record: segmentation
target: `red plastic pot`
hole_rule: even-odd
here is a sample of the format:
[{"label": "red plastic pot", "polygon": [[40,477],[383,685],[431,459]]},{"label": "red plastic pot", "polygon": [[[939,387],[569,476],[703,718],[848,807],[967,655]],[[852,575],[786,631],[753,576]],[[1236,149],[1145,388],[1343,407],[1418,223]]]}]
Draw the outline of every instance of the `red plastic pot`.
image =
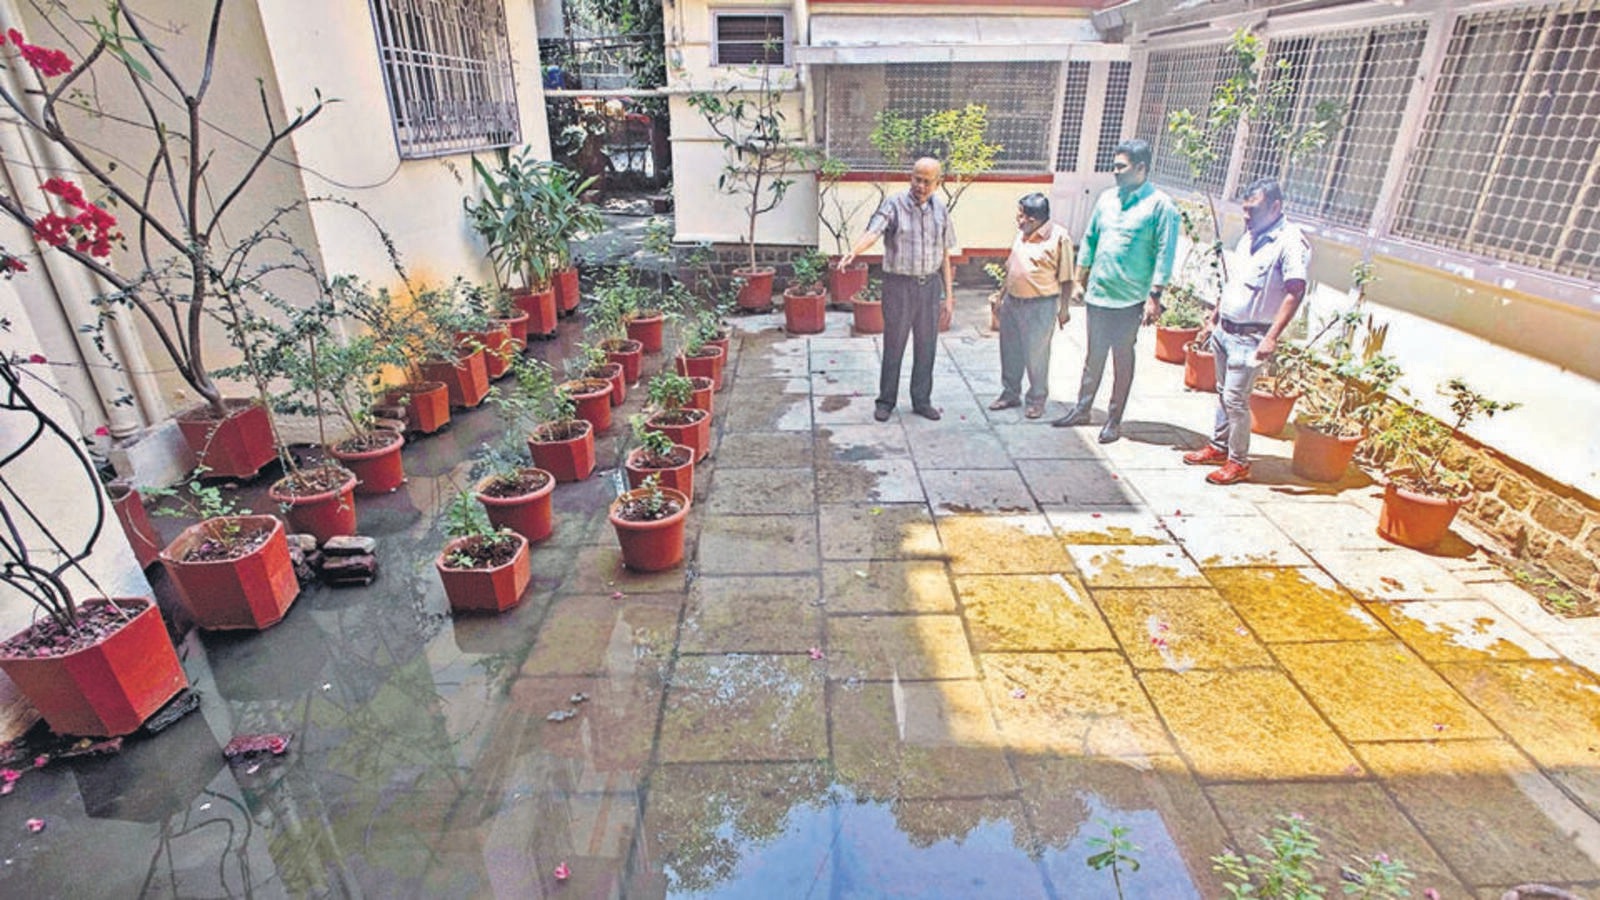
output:
[{"label": "red plastic pot", "polygon": [[1215,354],[1202,349],[1192,341],[1184,347],[1184,385],[1192,390],[1209,393],[1216,392],[1215,363]]},{"label": "red plastic pot", "polygon": [[558,310],[553,289],[548,288],[538,291],[523,289],[514,290],[512,294],[513,302],[518,309],[529,316],[527,334],[531,337],[547,337],[555,334],[558,324]]},{"label": "red plastic pot", "polygon": [[151,522],[139,491],[125,482],[112,482],[105,487],[112,500],[113,509],[141,568],[145,568],[158,559],[161,551],[158,534]]},{"label": "red plastic pot", "polygon": [[714,387],[715,391],[721,391],[725,383],[724,372],[730,355],[730,337],[725,336],[706,341],[704,346],[720,348],[722,355],[717,359],[713,375]]},{"label": "red plastic pot", "polygon": [[638,341],[645,353],[659,353],[663,346],[663,328],[665,316],[658,312],[652,315],[629,318],[626,322],[626,328],[629,339]]},{"label": "red plastic pot", "polygon": [[581,300],[578,270],[574,267],[568,266],[557,271],[554,276],[552,284],[559,312],[565,314],[573,312],[578,306]]},{"label": "red plastic pot", "polygon": [[704,411],[709,415],[714,413],[713,400],[715,385],[714,379],[698,376],[689,376],[694,389],[687,407]]},{"label": "red plastic pot", "polygon": [[860,334],[882,334],[885,328],[881,301],[865,301],[857,299],[853,303],[853,323],[855,331]]},{"label": "red plastic pot", "polygon": [[507,327],[502,326],[480,331],[457,332],[456,339],[458,346],[481,348],[487,377],[490,381],[500,379],[509,371],[511,355],[517,352]]},{"label": "red plastic pot", "polygon": [[287,479],[281,480],[269,489],[269,497],[286,508],[285,516],[292,532],[312,535],[319,546],[335,536],[356,534],[357,521],[354,494],[357,480],[354,474],[346,472],[347,477],[338,488],[311,494],[290,494],[281,489]]},{"label": "red plastic pot", "polygon": [[175,418],[187,443],[197,456],[197,464],[206,468],[209,477],[251,478],[277,457],[271,421],[266,409],[251,399],[225,399],[228,417],[220,420],[212,418],[211,407],[204,405],[184,411]]},{"label": "red plastic pot", "polygon": [[425,381],[390,389],[385,394],[385,404],[402,406],[408,430],[428,434],[435,433],[450,422],[450,394],[446,384],[438,381]]},{"label": "red plastic pot", "polygon": [[585,378],[562,383],[561,388],[566,391],[576,405],[576,413],[579,418],[591,423],[596,434],[605,432],[610,428],[612,420],[611,405],[612,383],[606,379]]},{"label": "red plastic pot", "polygon": [[671,568],[681,563],[684,553],[684,526],[689,506],[689,498],[675,489],[662,487],[661,494],[679,504],[679,511],[661,520],[635,522],[621,518],[618,512],[623,503],[646,493],[641,490],[631,490],[619,496],[613,503],[609,512],[609,519],[617,534],[624,565],[629,569],[640,572],[654,572]]},{"label": "red plastic pot", "polygon": [[[64,735],[107,737],[131,734],[189,684],[154,603],[144,598],[118,598],[116,605],[138,610],[125,625],[93,645],[61,656],[33,657],[0,656],[0,667],[55,732]],[[107,601],[90,599],[79,608],[86,610]]]},{"label": "red plastic pot", "polygon": [[572,424],[577,434],[573,436],[557,433],[558,425],[548,424],[538,426],[528,438],[528,446],[535,465],[551,474],[558,483],[576,482],[587,478],[595,468],[594,428],[589,422],[579,419]]},{"label": "red plastic pot", "polygon": [[828,290],[834,304],[850,304],[859,292],[866,287],[868,276],[868,266],[864,263],[852,263],[849,267],[841,268],[839,264],[839,257],[831,259],[828,271]]},{"label": "red plastic pot", "polygon": [[814,334],[825,331],[827,295],[825,291],[808,292],[800,291],[791,288],[783,292],[784,304],[785,331],[792,334]]},{"label": "red plastic pot", "polygon": [[492,321],[506,328],[518,351],[526,345],[530,316],[525,311],[517,310],[514,315],[504,318],[494,318]]},{"label": "red plastic pot", "polygon": [[531,544],[548,538],[553,532],[552,494],[557,480],[551,473],[535,468],[527,468],[518,472],[539,472],[548,478],[543,486],[529,493],[513,497],[495,497],[483,492],[495,476],[489,476],[479,481],[475,487],[476,497],[485,508],[489,520],[495,528],[507,528],[519,534]]},{"label": "red plastic pot", "polygon": [[[206,520],[189,527],[161,552],[161,560],[177,588],[181,602],[200,628],[262,630],[281,621],[299,594],[300,587],[292,564],[283,523],[273,516],[239,516]],[[260,528],[270,530],[266,541],[243,556],[227,560],[184,561],[190,552],[221,528],[230,525],[252,532]]]},{"label": "red plastic pot", "polygon": [[471,538],[458,538],[447,543],[442,553],[436,559],[436,565],[452,612],[481,612],[500,613],[517,606],[531,581],[531,570],[527,540],[520,535],[515,535],[519,546],[512,560],[502,565],[484,569],[457,569],[447,567],[445,563],[449,554]]},{"label": "red plastic pot", "polygon": [[[664,433],[676,443],[692,447],[696,454],[696,462],[705,459],[709,452],[711,415],[701,410],[687,408],[657,412],[646,420],[647,428]],[[672,419],[685,420],[680,422]]]},{"label": "red plastic pot", "polygon": [[487,370],[482,351],[475,350],[460,356],[455,362],[433,361],[421,363],[418,368],[424,380],[441,382],[446,385],[451,406],[471,408],[480,404],[487,395],[489,386]]},{"label": "red plastic pot", "polygon": [[768,266],[759,266],[755,268],[735,268],[732,273],[734,277],[744,279],[737,296],[737,304],[741,309],[764,312],[772,308],[772,290],[775,268]]},{"label": "red plastic pot", "polygon": [[671,488],[690,498],[694,497],[694,469],[696,461],[695,448],[675,443],[674,448],[682,449],[686,455],[686,461],[680,465],[666,468],[651,468],[643,466],[641,462],[645,452],[643,447],[635,447],[626,458],[624,466],[630,488],[640,488],[648,477],[653,474],[659,476],[659,485],[664,488]]},{"label": "red plastic pot", "polygon": [[686,356],[683,352],[674,357],[674,368],[677,373],[686,377],[702,377],[711,379],[715,388],[716,375],[723,353],[721,349],[707,344],[701,347],[694,356]]},{"label": "red plastic pot", "polygon": [[1185,346],[1192,342],[1199,333],[1200,328],[1175,328],[1157,325],[1155,339],[1155,358],[1164,362],[1181,364],[1185,362]]},{"label": "red plastic pot", "polygon": [[601,346],[605,349],[609,361],[620,364],[623,368],[623,377],[626,384],[638,384],[642,370],[642,360],[643,348],[640,342],[633,340],[612,339],[603,342]]},{"label": "red plastic pot", "polygon": [[1361,441],[1361,436],[1330,435],[1309,427],[1297,426],[1292,461],[1292,469],[1294,473],[1308,480],[1320,482],[1335,482],[1341,479],[1348,468]]},{"label": "red plastic pot", "polygon": [[624,378],[624,371],[621,363],[609,362],[603,366],[592,367],[583,373],[586,378],[604,379],[611,383],[610,405],[614,408],[624,404],[627,396],[627,383]]},{"label": "red plastic pot", "polygon": [[1434,497],[1402,488],[1391,481],[1386,485],[1376,533],[1385,539],[1410,548],[1425,550],[1436,546],[1446,535],[1455,516],[1467,500],[1463,497]]},{"label": "red plastic pot", "polygon": [[[382,447],[361,451],[344,451],[337,444],[329,448],[329,453],[357,477],[356,494],[371,495],[391,493],[400,487],[406,480],[403,468],[401,450],[404,443],[403,435],[392,432],[392,439]],[[383,432],[375,431],[373,436],[383,438]]]},{"label": "red plastic pot", "polygon": [[1266,436],[1276,436],[1282,432],[1287,423],[1299,394],[1284,396],[1253,390],[1250,397],[1251,427],[1252,432]]}]

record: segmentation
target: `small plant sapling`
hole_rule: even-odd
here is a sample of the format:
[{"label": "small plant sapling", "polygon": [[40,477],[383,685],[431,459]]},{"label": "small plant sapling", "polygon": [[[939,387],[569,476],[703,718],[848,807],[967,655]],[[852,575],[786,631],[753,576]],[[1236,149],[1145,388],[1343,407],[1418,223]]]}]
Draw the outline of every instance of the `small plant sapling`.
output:
[{"label": "small plant sapling", "polygon": [[1106,837],[1090,837],[1087,844],[1098,851],[1086,859],[1086,864],[1095,871],[1110,870],[1117,896],[1120,900],[1124,897],[1121,872],[1125,869],[1130,873],[1139,871],[1140,863],[1135,855],[1142,849],[1127,839],[1128,828],[1102,820],[1098,823],[1107,831]]}]

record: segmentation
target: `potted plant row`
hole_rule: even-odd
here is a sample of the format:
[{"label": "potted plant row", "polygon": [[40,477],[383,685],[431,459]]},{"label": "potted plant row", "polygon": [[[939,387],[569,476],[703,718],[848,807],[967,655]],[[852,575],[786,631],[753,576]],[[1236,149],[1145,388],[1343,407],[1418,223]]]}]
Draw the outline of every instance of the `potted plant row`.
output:
[{"label": "potted plant row", "polygon": [[528,540],[512,530],[492,527],[483,510],[468,492],[461,492],[448,507],[446,533],[449,539],[434,563],[452,611],[460,613],[501,613],[518,605],[532,580]]},{"label": "potted plant row", "polygon": [[682,562],[685,546],[685,521],[690,505],[690,497],[675,489],[661,486],[660,474],[651,473],[638,487],[621,493],[613,502],[607,515],[617,534],[624,566],[635,571],[652,572],[673,568]]},{"label": "potted plant row", "polygon": [[291,559],[284,524],[276,517],[241,513],[217,485],[203,483],[204,470],[197,470],[182,490],[171,488],[150,489],[152,496],[170,498],[178,502],[157,508],[157,514],[198,518],[161,551],[160,558],[186,611],[199,627],[210,630],[244,629],[261,631],[281,621],[301,591]]}]

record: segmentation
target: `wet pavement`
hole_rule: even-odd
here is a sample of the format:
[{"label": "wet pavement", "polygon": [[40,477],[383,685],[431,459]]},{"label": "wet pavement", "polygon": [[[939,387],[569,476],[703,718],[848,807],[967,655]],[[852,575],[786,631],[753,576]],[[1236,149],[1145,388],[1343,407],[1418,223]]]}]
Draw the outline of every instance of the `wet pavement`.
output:
[{"label": "wet pavement", "polygon": [[[1377,487],[1356,474],[1337,486],[1306,485],[1289,474],[1289,442],[1256,438],[1256,482],[1222,490],[1177,458],[1209,426],[1212,398],[1183,391],[1180,368],[1152,361],[1146,334],[1124,440],[1099,446],[1096,428],[1052,429],[1043,421],[984,409],[999,390],[996,340],[981,330],[979,292],[964,292],[956,329],[943,337],[935,378],[936,424],[901,411],[885,425],[872,422],[878,341],[852,335],[839,312],[822,336],[786,338],[774,317],[742,318],[727,388],[716,396],[717,450],[700,468],[685,567],[649,576],[624,571],[606,516],[626,415],[598,443],[601,471],[556,490],[556,535],[533,550],[534,585],[521,606],[499,617],[451,618],[433,567],[442,505],[466,483],[466,455],[497,424],[490,410],[460,413],[449,430],[407,446],[403,490],[358,502],[362,532],[379,538],[380,579],[371,588],[306,589],[284,622],[264,633],[191,635],[181,649],[202,710],[113,757],[60,762],[24,775],[0,804],[0,892],[15,897],[241,896],[526,897],[1116,897],[1110,876],[1085,864],[1113,825],[1127,829],[1141,867],[1121,875],[1128,898],[1212,898],[1224,893],[1208,859],[1229,846],[1249,853],[1277,815],[1301,813],[1323,840],[1323,882],[1337,894],[1337,864],[1383,852],[1407,862],[1441,897],[1498,897],[1510,885],[1537,880],[1591,893],[1600,883],[1600,696],[1596,623],[1553,620],[1461,541],[1432,556],[1389,546],[1375,536]],[[229,765],[220,750],[233,735],[293,732],[289,754]],[[1052,397],[1071,399],[1082,347],[1081,316],[1057,340]],[[561,354],[577,327],[570,322],[540,354]]]}]

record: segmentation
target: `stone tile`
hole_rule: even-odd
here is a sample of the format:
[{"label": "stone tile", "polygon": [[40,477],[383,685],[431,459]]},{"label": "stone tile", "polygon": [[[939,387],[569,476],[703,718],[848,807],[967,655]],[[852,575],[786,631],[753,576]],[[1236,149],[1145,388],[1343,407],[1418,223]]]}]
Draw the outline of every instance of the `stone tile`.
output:
[{"label": "stone tile", "polygon": [[876,459],[905,459],[910,457],[909,441],[904,429],[873,422],[868,425],[830,425],[818,427],[815,438],[816,458],[821,461],[852,462]]},{"label": "stone tile", "polygon": [[829,345],[819,346],[814,342],[810,349],[810,371],[814,376],[820,373],[848,372],[872,389],[876,387],[880,363],[878,352],[872,347]]},{"label": "stone tile", "polygon": [[1161,520],[1193,560],[1203,568],[1254,566],[1309,566],[1313,562],[1285,534],[1264,517],[1228,516],[1212,516],[1202,514],[1168,517]]},{"label": "stone tile", "polygon": [[815,484],[812,468],[731,468],[720,462],[711,480],[712,490],[706,508],[709,515],[758,515],[774,513],[807,513],[815,510]]},{"label": "stone tile", "polygon": [[1224,896],[1219,878],[1211,871],[1210,855],[1228,843],[1227,835],[1197,784],[1177,756],[1160,756],[1138,761],[1081,757],[1053,758],[1022,757],[1013,761],[1044,864],[1057,897],[1110,897],[1111,873],[1091,869],[1083,862],[1102,848],[1090,841],[1108,838],[1108,822],[1128,829],[1127,839],[1140,848],[1137,875],[1122,875],[1130,897],[1190,900]]},{"label": "stone tile", "polygon": [[1500,740],[1480,741],[1436,741],[1362,745],[1358,749],[1368,766],[1381,778],[1402,809],[1450,865],[1473,885],[1600,880],[1600,868],[1593,859],[1600,844],[1600,825],[1569,800],[1512,747]]},{"label": "stone tile", "polygon": [[[522,740],[517,746],[499,748],[503,759],[516,760],[532,752],[551,765],[570,765],[575,769],[601,777],[609,790],[633,790],[649,763],[663,687],[659,678],[603,676],[522,677],[510,684],[510,705],[526,718],[513,732]],[[556,710],[573,710],[577,717],[563,722],[550,722],[545,716]],[[569,700],[580,693],[588,699],[574,706]]]},{"label": "stone tile", "polygon": [[1017,469],[1039,503],[1069,508],[1103,508],[1113,510],[1127,510],[1140,505],[1140,499],[1132,487],[1111,467],[1102,461],[1088,460],[1025,460],[1017,461]]},{"label": "stone tile", "polygon": [[976,671],[960,617],[950,615],[872,616],[834,615],[828,617],[828,674],[833,679],[888,680],[957,679],[976,677]]},{"label": "stone tile", "polygon": [[838,563],[825,562],[822,569],[823,589],[829,614],[865,613],[935,613],[956,611],[955,596],[947,569],[941,561],[858,560]]},{"label": "stone tile", "polygon": [[[638,573],[624,567],[614,531],[606,545],[589,546],[578,549],[570,569],[556,590],[557,594],[608,594],[614,591],[622,591],[629,594],[682,592],[686,585],[686,573],[683,565],[656,573]],[[535,567],[535,587],[537,591],[540,573],[538,560],[530,560]],[[693,546],[691,542],[686,547],[686,558],[693,557]],[[696,515],[692,510],[690,516],[691,526]]]},{"label": "stone tile", "polygon": [[1222,596],[1246,622],[1261,640],[1269,643],[1335,640],[1367,640],[1388,636],[1380,623],[1358,602],[1319,568],[1236,568],[1206,570],[1205,575]]},{"label": "stone tile", "polygon": [[1350,502],[1297,501],[1286,499],[1263,505],[1261,511],[1297,543],[1315,554],[1324,550],[1379,550],[1393,547],[1376,534],[1377,517],[1371,512]]},{"label": "stone tile", "polygon": [[1363,775],[1359,763],[1286,676],[1275,670],[1199,670],[1190,672],[1144,671],[1138,676],[1182,751],[1200,777],[1208,781],[1270,780],[1274,781],[1355,778]]},{"label": "stone tile", "polygon": [[833,760],[843,781],[861,796],[871,799],[909,799],[1010,794],[1017,786],[1005,759],[983,689],[976,680],[898,683],[873,682],[832,689],[830,708]]},{"label": "stone tile", "polygon": [[945,556],[956,574],[991,573],[1067,573],[1075,571],[1064,546],[1043,514],[1027,515],[950,515],[937,517],[938,532]]},{"label": "stone tile", "polygon": [[740,384],[737,392],[727,398],[724,430],[765,432],[778,431],[810,431],[812,427],[811,401],[808,393],[786,393],[773,389],[765,390],[753,385]]},{"label": "stone tile", "polygon": [[1370,601],[1468,599],[1474,597],[1473,592],[1440,566],[1424,555],[1410,550],[1395,548],[1380,551],[1358,550],[1320,551],[1314,554],[1318,563],[1361,600]]},{"label": "stone tile", "polygon": [[1113,757],[1139,759],[1174,752],[1164,728],[1126,661],[1116,652],[1076,652],[1068,653],[987,653],[980,656],[984,682],[1006,746],[1017,756]]},{"label": "stone tile", "polygon": [[1082,510],[1043,505],[1046,516],[1064,543],[1070,545],[1138,545],[1169,544],[1173,541],[1170,534],[1155,515],[1143,511],[1129,511],[1113,509]]},{"label": "stone tile", "polygon": [[1157,423],[1138,422],[1124,424],[1122,440],[1108,445],[1098,445],[1101,456],[1120,470],[1170,470],[1176,465],[1181,465],[1181,453],[1189,447],[1181,430]]},{"label": "stone tile", "polygon": [[1255,503],[1243,492],[1236,490],[1239,485],[1221,489],[1204,481],[1209,467],[1188,467],[1179,465],[1176,469],[1148,470],[1128,470],[1124,475],[1152,511],[1163,517],[1203,513],[1214,516],[1253,516],[1259,513]]},{"label": "stone tile", "polygon": [[809,361],[807,349],[803,344],[788,344],[786,345],[752,346],[747,354],[742,346],[738,361],[737,373],[741,381],[746,382],[772,377],[803,377],[809,372]]},{"label": "stone tile", "polygon": [[[1093,433],[1080,429],[1058,429],[1050,427],[1047,417],[1020,424],[996,424],[991,427],[1013,459],[1057,459],[1096,460],[1101,458],[1095,446]],[[1057,416],[1065,413],[1057,410]]]},{"label": "stone tile", "polygon": [[679,638],[680,653],[795,653],[822,644],[824,609],[817,601],[821,598],[819,581],[815,576],[705,576],[696,579],[691,587]]},{"label": "stone tile", "polygon": [[812,373],[809,380],[810,391],[814,400],[826,397],[863,398],[871,400],[875,395],[877,386],[876,379],[876,363],[869,374],[861,371],[833,370]]},{"label": "stone tile", "polygon": [[1382,620],[1423,658],[1432,661],[1462,661],[1511,660],[1532,658],[1553,659],[1559,654],[1534,637],[1487,601],[1467,601],[1419,601],[1370,605],[1372,613]]},{"label": "stone tile", "polygon": [[1402,862],[1415,874],[1412,896],[1420,896],[1423,887],[1436,887],[1444,898],[1470,896],[1423,837],[1377,783],[1303,783],[1290,786],[1258,783],[1215,785],[1205,789],[1235,840],[1225,843],[1241,853],[1261,851],[1258,839],[1280,825],[1279,816],[1297,814],[1305,819],[1308,829],[1321,840],[1322,861],[1315,866],[1319,883],[1330,885],[1340,882],[1340,868],[1357,859],[1369,860],[1382,853]]},{"label": "stone tile", "polygon": [[1009,651],[1060,651],[1119,648],[1084,587],[1068,575],[1041,575],[965,576],[956,578],[956,590],[960,598],[974,649],[980,652]]},{"label": "stone tile", "polygon": [[887,503],[924,503],[926,499],[921,478],[913,462],[909,458],[899,459],[866,459],[856,462],[819,464],[816,472],[818,500],[823,503],[859,502],[865,500]]},{"label": "stone tile", "polygon": [[1487,600],[1517,623],[1539,636],[1573,632],[1576,621],[1553,615],[1545,611],[1536,598],[1526,590],[1513,582],[1479,582],[1468,584],[1474,595]]},{"label": "stone tile", "polygon": [[803,655],[732,654],[712,656],[681,656],[676,663],[665,701],[659,741],[659,757],[662,762],[793,760],[824,758],[827,752],[822,665]]},{"label": "stone tile", "polygon": [[1132,665],[1137,669],[1169,669],[1182,672],[1191,669],[1235,668],[1271,665],[1271,657],[1220,595],[1208,588],[1151,588],[1142,589],[1094,589],[1093,597],[1120,641]]},{"label": "stone tile", "polygon": [[[430,854],[429,877],[439,881],[418,886],[417,895],[442,896],[463,888],[459,876],[466,871],[486,871],[488,879],[481,888],[503,896],[546,897],[563,890],[587,897],[620,896],[624,888],[629,856],[639,828],[641,813],[639,795],[632,791],[583,792],[559,790],[516,791],[496,803],[494,818],[474,829],[454,829],[460,838],[442,841]],[[567,861],[571,872],[566,882],[556,882],[552,869],[525,864],[530,859],[555,859]]]},{"label": "stone tile", "polygon": [[1341,734],[1351,741],[1454,739],[1498,736],[1491,725],[1419,658],[1399,641],[1367,641],[1324,644],[1281,645],[1274,649],[1281,664]]},{"label": "stone tile", "polygon": [[730,516],[710,517],[704,526],[699,543],[698,563],[701,574],[785,574],[815,572],[819,564],[816,516],[767,515],[763,516]]},{"label": "stone tile", "polygon": [[717,466],[724,468],[767,467],[794,467],[811,466],[813,462],[812,444],[798,438],[791,432],[747,432],[730,432],[724,435],[716,451]]},{"label": "stone tile", "polygon": [[908,429],[908,438],[912,454],[919,468],[976,469],[1011,469],[1014,465],[998,438],[985,430],[967,429],[954,430]]},{"label": "stone tile", "polygon": [[1209,586],[1197,567],[1174,545],[1111,546],[1107,545],[1067,546],[1068,551],[1085,583],[1091,588],[1108,587],[1202,587]]},{"label": "stone tile", "polygon": [[814,360],[823,355],[845,351],[872,354],[876,359],[877,349],[877,341],[873,338],[854,337],[847,332],[838,336],[812,336],[806,339],[810,358]]},{"label": "stone tile", "polygon": [[[1057,895],[1046,892],[1042,874],[1024,850],[1028,840],[1021,804],[1017,799],[990,797],[924,800],[901,800],[890,803],[841,802],[828,822],[835,827],[821,859],[841,870],[832,884],[837,885],[836,897],[882,897],[992,896],[1018,900],[1040,900]],[[772,893],[764,886],[749,897],[806,896],[807,890]],[[854,848],[871,848],[871,852],[853,852]]]},{"label": "stone tile", "polygon": [[617,600],[608,595],[583,595],[558,598],[540,625],[534,648],[520,669],[524,675],[595,675],[660,677],[673,650],[682,600],[674,596],[626,596]]},{"label": "stone tile", "polygon": [[1014,512],[1033,513],[1038,509],[1020,474],[1012,470],[983,470],[921,469],[920,473],[928,498],[937,513],[990,512]]},{"label": "stone tile", "polygon": [[874,396],[870,393],[863,395],[819,395],[812,398],[812,419],[819,428],[836,425],[861,425],[874,424],[885,427],[882,423],[877,423],[874,418],[876,409]]},{"label": "stone tile", "polygon": [[868,505],[859,504],[825,504],[820,509],[821,548],[823,559],[943,559],[945,555],[932,515],[924,503]]}]

